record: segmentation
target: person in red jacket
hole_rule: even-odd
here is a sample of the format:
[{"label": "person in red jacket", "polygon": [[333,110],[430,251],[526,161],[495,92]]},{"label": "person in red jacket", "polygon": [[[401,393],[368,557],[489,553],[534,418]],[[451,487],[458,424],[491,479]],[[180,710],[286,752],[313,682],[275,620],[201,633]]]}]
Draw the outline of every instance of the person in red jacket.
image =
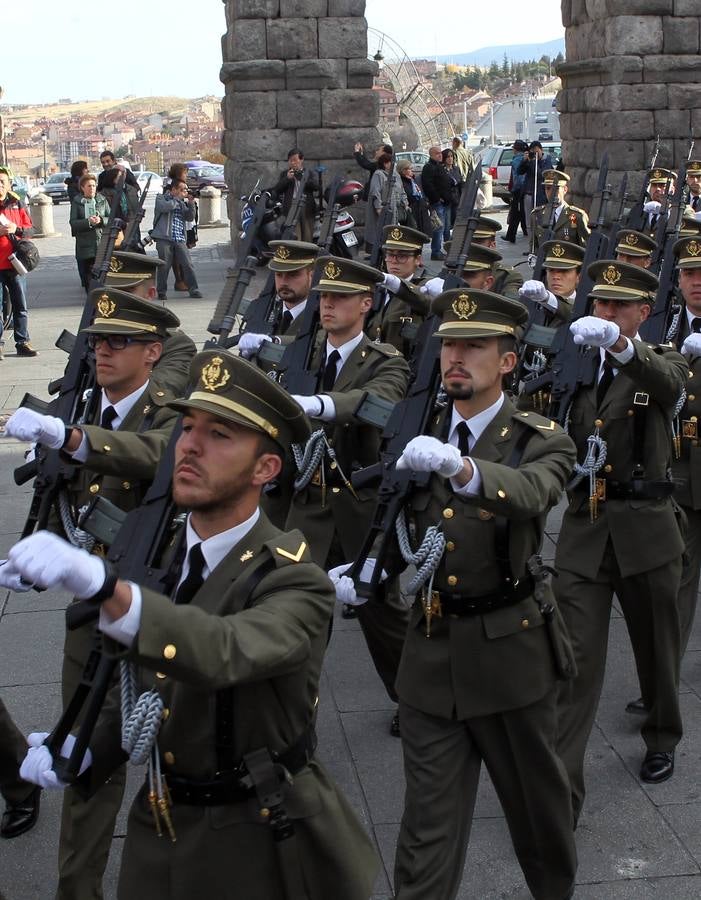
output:
[{"label": "person in red jacket", "polygon": [[[11,173],[6,167],[0,167],[0,290],[7,288],[12,308],[14,325],[14,337],[18,356],[38,356],[37,351],[30,345],[27,322],[26,276],[17,273],[9,257],[13,254],[15,249],[11,235],[21,238],[30,237],[32,230],[32,224],[30,216],[20,200],[11,190]],[[2,337],[3,324],[0,316],[0,359],[4,344]]]}]

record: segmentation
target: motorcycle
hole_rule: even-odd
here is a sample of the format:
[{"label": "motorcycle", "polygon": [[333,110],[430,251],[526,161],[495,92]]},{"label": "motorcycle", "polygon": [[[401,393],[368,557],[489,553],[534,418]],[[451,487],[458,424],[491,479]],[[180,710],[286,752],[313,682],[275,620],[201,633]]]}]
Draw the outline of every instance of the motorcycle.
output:
[{"label": "motorcycle", "polygon": [[[280,225],[282,204],[273,202],[272,196],[268,193],[267,207],[255,238],[251,247],[251,255],[255,256],[260,266],[265,265],[272,255],[268,247],[269,241],[279,239],[280,235]],[[264,191],[260,187],[261,179],[259,178],[249,194],[240,196],[241,207],[239,240],[243,240],[253,219],[255,207]]]}]

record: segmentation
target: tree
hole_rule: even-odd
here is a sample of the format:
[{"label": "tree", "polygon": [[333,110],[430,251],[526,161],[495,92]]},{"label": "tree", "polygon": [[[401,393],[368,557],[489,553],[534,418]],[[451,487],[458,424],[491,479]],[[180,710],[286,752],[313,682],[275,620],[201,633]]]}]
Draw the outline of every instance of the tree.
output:
[{"label": "tree", "polygon": [[504,77],[508,77],[510,73],[510,65],[508,57],[506,53],[504,53],[503,61],[501,69],[501,73]]}]

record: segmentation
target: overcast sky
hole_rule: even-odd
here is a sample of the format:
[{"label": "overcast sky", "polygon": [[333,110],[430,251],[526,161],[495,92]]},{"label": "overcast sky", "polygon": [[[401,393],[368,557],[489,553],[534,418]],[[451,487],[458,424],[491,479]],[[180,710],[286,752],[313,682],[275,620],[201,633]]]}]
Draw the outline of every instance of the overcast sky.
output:
[{"label": "overcast sky", "polygon": [[[218,76],[221,60],[220,38],[225,29],[224,6],[221,0],[176,4],[171,0],[146,0],[133,4],[98,5],[79,0],[64,0],[58,5],[45,0],[22,0],[16,3],[3,0],[3,45],[0,84],[4,89],[3,103],[53,102],[64,97],[79,100],[136,95],[175,95],[193,97],[208,94],[223,95]],[[539,0],[536,4],[515,0],[503,0],[490,7],[489,2],[433,6],[426,0],[401,0],[397,4],[379,0],[367,0],[366,16],[370,27],[386,33],[411,56],[459,53],[493,45],[525,43],[549,40],[563,36],[559,0]]]}]

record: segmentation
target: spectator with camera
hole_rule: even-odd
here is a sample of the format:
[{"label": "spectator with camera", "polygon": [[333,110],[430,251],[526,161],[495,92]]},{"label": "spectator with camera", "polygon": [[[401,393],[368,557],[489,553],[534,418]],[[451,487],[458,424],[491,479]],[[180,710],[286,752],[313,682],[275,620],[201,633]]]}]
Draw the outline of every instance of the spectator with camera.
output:
[{"label": "spectator with camera", "polygon": [[165,263],[157,271],[157,287],[159,299],[165,300],[168,274],[174,261],[179,264],[184,281],[187,285],[190,297],[201,298],[202,294],[199,290],[186,240],[187,223],[194,221],[195,213],[195,201],[189,191],[185,181],[177,180],[162,194],[156,195],[153,227],[150,235],[156,243],[158,256]]},{"label": "spectator with camera", "polygon": [[[26,291],[26,268],[15,258],[16,240],[30,238],[32,230],[32,222],[28,212],[17,195],[11,191],[12,174],[7,167],[0,167],[0,290],[7,288],[12,309],[16,350],[18,356],[33,357],[39,355],[29,342]],[[4,344],[2,340],[3,326],[2,318],[0,315],[0,358],[2,358]]]},{"label": "spectator with camera", "polygon": [[525,219],[529,222],[534,206],[544,205],[547,201],[543,181],[543,173],[547,170],[555,169],[555,162],[549,154],[545,154],[542,144],[538,141],[532,141],[529,146],[518,169],[518,174],[525,176],[523,184],[523,212]]},{"label": "spectator with camera", "polygon": [[316,209],[316,204],[314,196],[319,190],[318,175],[312,169],[305,170],[304,153],[298,148],[293,148],[287,153],[288,167],[281,174],[276,184],[272,189],[273,199],[282,202],[282,215],[286,216],[300,192],[302,179],[306,171],[308,175],[304,188],[304,202],[297,228],[296,238],[306,242],[312,242]]}]

